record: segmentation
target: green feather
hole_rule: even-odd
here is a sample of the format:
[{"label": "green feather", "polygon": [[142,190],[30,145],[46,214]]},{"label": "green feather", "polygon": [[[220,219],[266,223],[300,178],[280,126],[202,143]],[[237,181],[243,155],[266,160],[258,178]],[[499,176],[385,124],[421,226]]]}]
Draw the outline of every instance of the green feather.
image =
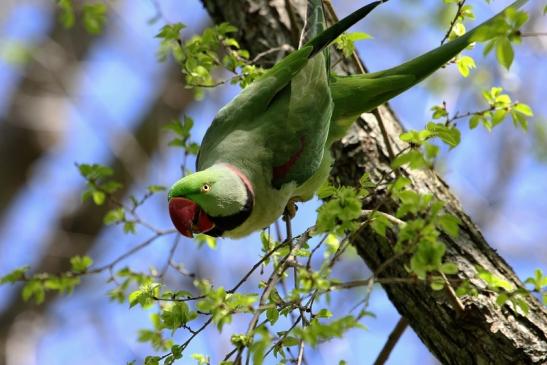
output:
[{"label": "green feather", "polygon": [[[224,165],[217,165],[208,169],[191,174],[177,181],[171,188],[168,194],[168,199],[175,197],[184,197],[193,201],[206,211],[210,216],[227,216],[238,213],[245,205],[247,201],[247,193],[245,185],[236,173],[232,170]],[[203,188],[207,185],[207,189]]]},{"label": "green feather", "polygon": [[520,0],[515,2],[496,15],[460,37],[437,48],[398,66],[382,71],[366,74],[346,76],[335,76],[331,82],[331,91],[333,99],[335,105],[332,118],[331,130],[329,136],[329,141],[334,141],[343,137],[347,129],[359,115],[373,109],[417,84],[443,66],[463,50],[481,37],[482,31],[491,26],[506,13],[508,9],[521,7],[528,0]]}]

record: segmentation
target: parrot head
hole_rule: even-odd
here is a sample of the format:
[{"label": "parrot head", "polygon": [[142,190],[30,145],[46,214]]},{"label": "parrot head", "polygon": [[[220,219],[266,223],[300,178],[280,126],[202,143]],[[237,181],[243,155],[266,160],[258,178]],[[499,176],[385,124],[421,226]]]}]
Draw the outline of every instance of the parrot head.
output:
[{"label": "parrot head", "polygon": [[211,236],[220,236],[225,232],[240,226],[251,214],[254,203],[254,195],[252,185],[242,172],[232,165],[226,164],[220,164],[189,175],[176,182],[168,192],[169,213],[173,223],[179,232],[185,236],[192,237],[194,233],[204,233]]}]

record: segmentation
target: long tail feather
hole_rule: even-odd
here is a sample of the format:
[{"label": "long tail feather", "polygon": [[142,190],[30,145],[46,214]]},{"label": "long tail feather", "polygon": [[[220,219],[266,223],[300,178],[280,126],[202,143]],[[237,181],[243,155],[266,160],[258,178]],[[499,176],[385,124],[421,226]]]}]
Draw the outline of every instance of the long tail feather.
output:
[{"label": "long tail feather", "polygon": [[528,0],[518,0],[499,13],[462,36],[435,49],[398,66],[385,70],[368,74],[336,77],[331,84],[331,90],[335,106],[333,117],[334,124],[330,127],[339,134],[340,125],[337,129],[336,123],[346,125],[348,121],[341,122],[342,119],[354,118],[363,113],[371,110],[405,91],[421,81],[443,66],[454,57],[477,39],[477,35],[498,20],[508,9],[521,7]]},{"label": "long tail feather", "polygon": [[376,7],[387,0],[375,1],[364,6],[341,20],[305,44],[304,46],[312,46],[313,50],[309,56],[309,59],[320,52],[332,42],[340,35],[349,28],[367,15]]}]

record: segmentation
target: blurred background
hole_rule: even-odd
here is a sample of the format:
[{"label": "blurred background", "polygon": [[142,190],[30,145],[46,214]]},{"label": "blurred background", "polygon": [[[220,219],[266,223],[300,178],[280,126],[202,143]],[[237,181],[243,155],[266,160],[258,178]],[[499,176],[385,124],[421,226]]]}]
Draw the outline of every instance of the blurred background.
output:
[{"label": "blurred background", "polygon": [[[80,202],[85,183],[74,163],[100,163],[113,167],[116,178],[124,183],[124,194],[142,195],[149,184],[169,185],[181,176],[182,150],[168,147],[169,135],[160,127],[185,114],[196,120],[192,138],[198,143],[217,110],[238,92],[238,87],[226,85],[207,91],[203,100],[195,101],[192,91],[184,88],[183,79],[175,64],[157,62],[158,39],[154,37],[165,22],[182,22],[187,25],[182,34],[185,39],[212,23],[198,0],[146,0],[109,2],[108,23],[100,36],[88,35],[79,24],[67,31],[58,21],[59,11],[50,0],[1,0],[0,5],[0,276],[22,265],[32,265],[32,271],[60,272],[67,269],[67,259],[76,254],[91,256],[97,265],[107,264],[148,238],[149,232],[139,228],[135,234],[124,234],[120,226],[105,227],[101,222],[106,208]],[[465,120],[460,123],[463,135],[461,146],[442,155],[436,167],[462,201],[466,211],[481,228],[489,243],[510,263],[521,278],[533,275],[534,268],[547,268],[546,190],[547,186],[547,35],[523,38],[510,72],[501,69],[493,55],[482,57],[482,46],[466,52],[474,57],[480,68],[464,79],[453,64],[390,103],[406,128],[422,128],[431,118],[430,107],[445,100],[450,113],[482,110],[480,92],[492,85],[503,87],[514,99],[531,105],[535,113],[527,133],[515,128],[509,120],[489,133],[482,127],[469,131]],[[50,296],[39,306],[20,300],[20,285],[0,286],[0,364],[17,365],[48,364],[124,364],[153,353],[149,345],[137,342],[138,329],[150,328],[149,311],[110,301],[107,292],[113,287],[107,272],[83,278],[83,283],[69,296]],[[441,0],[400,1],[390,2],[352,29],[369,33],[375,38],[357,43],[360,54],[370,71],[384,69],[438,46],[452,17]],[[177,241],[174,235],[167,235],[115,266],[115,270],[129,265],[134,271],[164,267],[172,248],[175,261],[182,263],[187,271],[220,285],[232,288],[259,258],[261,245],[257,234],[239,241],[220,240],[217,249],[204,248],[185,238]],[[351,330],[346,337],[320,345],[306,354],[309,364],[333,364],[344,358],[349,364],[372,364],[399,316],[379,286],[372,293],[369,309],[377,315],[363,320],[366,330]],[[229,335],[246,328],[245,316],[218,335],[214,327],[192,343],[188,353],[206,353],[217,364],[231,348]],[[409,328],[391,355],[390,364],[436,364],[435,360]],[[154,195],[140,211],[142,218],[161,229],[171,229],[164,194]],[[339,264],[335,275],[346,278],[364,278],[370,273],[360,259],[350,251]],[[343,315],[364,297],[364,289],[333,295],[335,314]],[[531,16],[523,32],[547,32],[540,2],[531,2],[526,8]],[[293,229],[298,233],[314,223],[317,200],[301,205]],[[478,20],[483,20],[510,3],[472,1]],[[165,280],[173,289],[191,289],[192,278],[168,269]],[[341,17],[360,6],[363,1],[335,0],[334,5]],[[256,273],[242,291],[253,291],[261,277]],[[188,334],[179,330],[174,339],[182,342]],[[196,362],[186,357],[181,363]]]}]

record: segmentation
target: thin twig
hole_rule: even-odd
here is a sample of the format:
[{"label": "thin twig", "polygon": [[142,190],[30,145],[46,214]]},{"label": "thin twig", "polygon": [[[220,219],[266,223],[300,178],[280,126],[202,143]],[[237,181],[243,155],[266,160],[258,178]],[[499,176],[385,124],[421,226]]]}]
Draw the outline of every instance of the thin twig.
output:
[{"label": "thin twig", "polygon": [[362,210],[362,214],[370,217],[374,214],[378,214],[383,216],[390,221],[395,224],[403,226],[407,223],[394,216],[387,213],[376,210]]},{"label": "thin twig", "polygon": [[465,312],[465,306],[457,295],[450,282],[446,276],[443,272],[440,272],[441,277],[442,277],[445,284],[445,290],[456,311],[460,316],[464,314]]},{"label": "thin twig", "polygon": [[304,353],[304,341],[302,338],[300,341],[299,347],[299,351],[298,353],[296,365],[301,365],[303,361]]},{"label": "thin twig", "polygon": [[160,278],[164,277],[171,263],[172,259],[173,258],[177,247],[180,241],[180,235],[176,235],[175,239],[173,243],[169,253],[168,258],[159,276]]},{"label": "thin twig", "polygon": [[387,360],[393,349],[405,330],[408,326],[408,321],[402,316],[393,330],[390,334],[387,341],[381,351],[373,365],[383,365]]},{"label": "thin twig", "polygon": [[[264,306],[265,302],[269,297],[271,292],[280,278],[288,267],[289,258],[294,255],[294,252],[300,248],[309,237],[309,229],[298,238],[297,242],[289,253],[280,261],[278,269],[274,269],[273,273],[268,280],[259,300],[258,307]],[[248,325],[247,336],[252,336],[257,325],[258,320],[262,311],[258,310],[255,310],[252,318]],[[241,360],[243,348],[240,349],[236,358],[236,363]],[[249,363],[250,359],[250,352],[247,352],[247,358],[246,363]]]},{"label": "thin twig", "polygon": [[522,33],[523,32],[519,33],[520,37],[532,37],[547,36],[547,32],[528,32]]},{"label": "thin twig", "polygon": [[[246,281],[254,272],[260,266],[267,260],[277,251],[284,246],[288,244],[287,242],[283,242],[276,246],[270,251],[265,255],[256,263],[253,266],[245,275],[235,286],[230,289],[225,292],[231,294],[237,291]],[[169,301],[185,302],[192,301],[203,299],[207,296],[204,295],[197,296],[189,297],[185,298],[165,299],[155,298],[156,300]]]},{"label": "thin twig", "polygon": [[462,0],[458,1],[457,6],[458,7],[456,13],[451,22],[448,30],[447,31],[440,44],[443,45],[448,39],[456,23],[458,18],[461,16],[461,12],[466,0]]},{"label": "thin twig", "polygon": [[176,230],[168,230],[161,233],[156,234],[130,250],[120,256],[108,264],[104,265],[100,267],[83,272],[83,274],[95,274],[113,268],[117,264],[132,255],[151,244],[153,242],[160,237],[167,234],[176,233]]},{"label": "thin twig", "polygon": [[286,246],[288,242],[282,242],[270,251],[254,265],[240,281],[231,289],[226,292],[229,293],[233,293],[239,289],[239,288],[249,277],[258,267],[262,265],[262,263],[269,259],[274,253],[284,246]]},{"label": "thin twig", "polygon": [[251,61],[252,62],[249,63],[254,64],[259,60],[264,57],[272,53],[278,52],[281,51],[286,51],[286,52],[294,50],[294,47],[288,44],[284,44],[282,45],[277,47],[271,48],[267,50],[257,54]]}]

